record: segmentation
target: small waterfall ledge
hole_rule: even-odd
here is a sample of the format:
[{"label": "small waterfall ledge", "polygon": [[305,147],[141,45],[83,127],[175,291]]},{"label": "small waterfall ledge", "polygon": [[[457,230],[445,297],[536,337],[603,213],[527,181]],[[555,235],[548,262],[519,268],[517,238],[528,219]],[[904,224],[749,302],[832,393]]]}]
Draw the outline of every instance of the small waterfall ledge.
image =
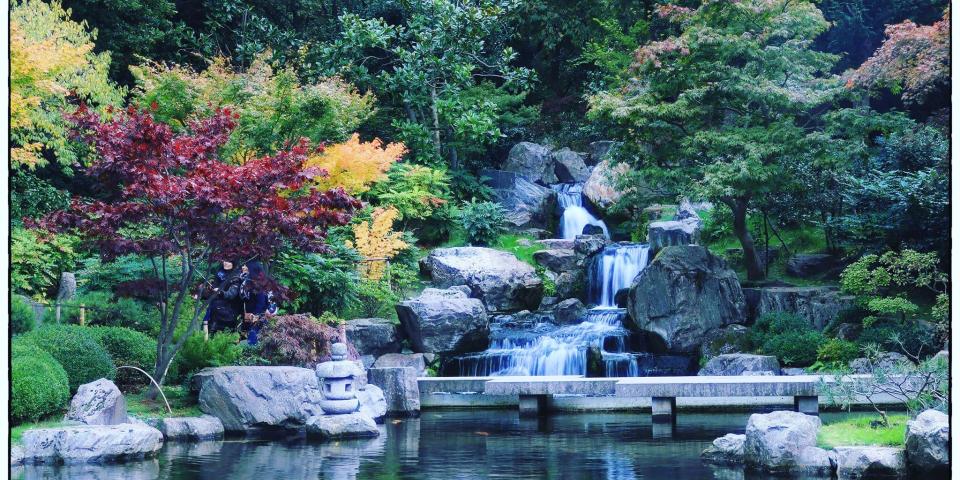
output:
[{"label": "small waterfall ledge", "polygon": [[605,222],[593,216],[583,205],[582,184],[574,183],[555,184],[551,187],[557,192],[558,200],[558,205],[562,212],[560,222],[560,238],[570,240],[575,239],[577,235],[581,235],[585,226],[592,225],[601,229],[606,239],[610,238],[609,231]]}]

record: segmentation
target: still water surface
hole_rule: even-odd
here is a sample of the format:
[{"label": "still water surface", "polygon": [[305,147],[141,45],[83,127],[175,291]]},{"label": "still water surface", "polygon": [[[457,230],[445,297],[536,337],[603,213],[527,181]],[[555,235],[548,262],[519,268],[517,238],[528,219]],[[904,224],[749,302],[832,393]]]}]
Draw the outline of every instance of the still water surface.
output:
[{"label": "still water surface", "polygon": [[[175,479],[257,480],[278,479],[422,479],[434,480],[505,479],[604,479],[613,480],[660,479],[676,480],[713,479],[722,480],[763,479],[738,470],[720,469],[701,464],[699,454],[713,439],[728,433],[743,433],[749,413],[679,415],[675,426],[652,424],[649,414],[615,413],[558,414],[540,419],[521,419],[515,411],[489,410],[445,410],[424,412],[420,419],[387,420],[378,439],[322,443],[299,440],[232,440],[194,444],[167,443],[157,459],[122,465],[61,467],[32,466],[15,469],[13,478],[150,479],[154,478]],[[844,414],[826,413],[821,416],[826,423]]]}]

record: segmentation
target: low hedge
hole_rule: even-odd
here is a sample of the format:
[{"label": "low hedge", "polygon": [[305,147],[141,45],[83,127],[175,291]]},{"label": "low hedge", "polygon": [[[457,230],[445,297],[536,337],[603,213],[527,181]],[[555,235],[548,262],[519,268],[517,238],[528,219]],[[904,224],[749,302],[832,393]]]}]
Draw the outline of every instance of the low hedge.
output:
[{"label": "low hedge", "polygon": [[10,418],[12,423],[32,422],[63,409],[69,400],[69,389],[68,376],[63,366],[51,355],[37,346],[18,337],[11,343],[11,389]]},{"label": "low hedge", "polygon": [[114,379],[116,372],[114,363],[106,349],[101,345],[90,331],[90,327],[83,327],[75,325],[45,325],[22,336],[24,340],[29,341],[47,352],[62,365],[67,374],[71,393],[75,391],[81,385],[101,378]]},{"label": "low hedge", "polygon": [[[134,366],[152,374],[156,359],[156,341],[143,333],[128,328],[118,327],[104,327],[91,327],[87,330],[109,354],[116,366]],[[117,369],[115,384],[124,392],[137,391],[142,388],[148,386],[151,381],[141,373],[130,369]]]},{"label": "low hedge", "polygon": [[25,302],[19,295],[11,295],[11,302],[10,323],[11,333],[15,335],[25,333],[34,329],[35,325],[35,316],[32,307]]}]

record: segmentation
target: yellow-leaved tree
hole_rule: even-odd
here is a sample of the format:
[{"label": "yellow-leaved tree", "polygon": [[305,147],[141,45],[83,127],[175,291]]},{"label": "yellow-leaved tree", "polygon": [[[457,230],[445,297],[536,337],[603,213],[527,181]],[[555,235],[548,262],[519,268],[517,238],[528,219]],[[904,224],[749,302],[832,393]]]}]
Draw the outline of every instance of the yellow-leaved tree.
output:
[{"label": "yellow-leaved tree", "polygon": [[71,21],[69,13],[56,1],[25,0],[13,2],[10,12],[10,105],[11,165],[32,168],[46,163],[45,151],[66,167],[79,161],[75,145],[68,141],[68,126],[63,118],[63,111],[72,108],[70,99],[81,100],[95,106],[120,105],[124,93],[108,80],[110,58],[108,53],[94,54],[93,34],[87,31],[85,24]]},{"label": "yellow-leaved tree", "polygon": [[348,247],[356,249],[364,258],[370,260],[361,264],[361,272],[367,279],[377,281],[383,278],[386,262],[408,246],[402,239],[402,232],[393,231],[393,224],[397,217],[399,212],[392,207],[374,209],[370,220],[357,223],[352,226],[355,242],[345,242]]},{"label": "yellow-leaved tree", "polygon": [[326,147],[323,152],[308,159],[306,167],[324,169],[328,175],[315,177],[315,181],[321,190],[342,186],[351,196],[366,192],[372,184],[387,178],[387,172],[393,163],[400,159],[407,151],[403,143],[392,143],[385,145],[379,138],[369,142],[361,142],[358,134],[354,133],[347,141]]}]

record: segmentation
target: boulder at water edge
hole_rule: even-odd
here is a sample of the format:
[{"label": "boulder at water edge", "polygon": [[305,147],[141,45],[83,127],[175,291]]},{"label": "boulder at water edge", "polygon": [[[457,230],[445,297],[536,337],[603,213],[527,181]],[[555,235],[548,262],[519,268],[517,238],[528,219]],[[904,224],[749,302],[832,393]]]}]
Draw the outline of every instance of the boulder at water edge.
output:
[{"label": "boulder at water edge", "polygon": [[371,355],[378,356],[390,353],[400,352],[402,348],[402,342],[400,338],[398,325],[393,320],[378,318],[369,318],[365,319],[355,319],[346,321],[346,332],[347,338],[360,355]]},{"label": "boulder at water edge", "polygon": [[119,389],[112,381],[105,379],[101,379],[81,385],[71,401],[69,410],[64,419],[90,425],[113,425],[127,423],[128,419],[125,400]]},{"label": "boulder at water edge", "polygon": [[582,155],[567,148],[564,148],[552,153],[552,158],[555,163],[555,172],[557,179],[561,182],[567,182],[582,183],[588,180],[591,170],[586,164]]},{"label": "boulder at water edge", "polygon": [[369,438],[379,436],[379,430],[374,419],[358,411],[357,413],[333,415],[323,415],[311,417],[306,423],[306,433],[308,437],[329,439]]},{"label": "boulder at water edge", "polygon": [[950,433],[949,416],[937,410],[926,410],[918,415],[915,419],[908,422],[905,444],[906,448],[907,461],[911,469],[922,472],[939,473],[945,473],[949,471],[950,463]]},{"label": "boulder at water edge", "polygon": [[87,425],[27,430],[22,438],[25,463],[110,463],[152,457],[159,451],[163,444],[163,436],[159,430],[144,424],[126,423],[115,425]]},{"label": "boulder at water edge", "polygon": [[744,463],[744,451],[745,435],[741,434],[727,434],[722,437],[715,439],[710,446],[701,453],[701,458],[706,462],[714,464],[727,465],[735,465]]},{"label": "boulder at water edge", "polygon": [[[422,353],[447,353],[482,349],[486,345],[489,332],[487,313],[481,301],[467,296],[463,289],[451,288],[446,290],[427,288],[417,297],[398,303],[396,309],[403,329],[414,351]],[[374,363],[376,367],[387,366]]]},{"label": "boulder at water edge", "polygon": [[429,273],[435,285],[441,288],[463,285],[469,286],[471,296],[481,300],[489,311],[516,311],[526,309],[535,309],[539,304],[543,294],[543,283],[532,266],[519,260],[513,254],[489,248],[477,247],[437,248],[421,261],[421,270]]},{"label": "boulder at water edge", "polygon": [[222,422],[218,418],[211,415],[205,415],[198,417],[169,417],[156,420],[154,425],[163,435],[166,440],[171,441],[203,441],[223,438],[224,432],[224,427]]},{"label": "boulder at water edge", "polygon": [[387,406],[384,393],[377,385],[372,384],[368,384],[357,392],[357,397],[360,403],[359,412],[364,414],[372,418],[377,422],[381,422],[386,415],[387,411]]},{"label": "boulder at water edge", "polygon": [[816,446],[817,435],[821,422],[818,417],[790,411],[776,411],[768,414],[754,414],[750,416],[745,432],[744,459],[748,467],[770,473],[781,474],[795,472],[801,469],[801,453],[806,448]]},{"label": "boulder at water edge", "polygon": [[738,354],[729,354],[719,355],[710,359],[706,365],[699,371],[698,375],[703,376],[708,376],[715,375],[719,376],[756,375],[780,375],[780,364],[775,356],[758,355],[737,353]]},{"label": "boulder at water edge", "polygon": [[559,302],[555,308],[555,312],[554,316],[555,322],[561,325],[572,324],[578,323],[580,321],[587,309],[579,299],[571,298]]},{"label": "boulder at water edge", "polygon": [[413,368],[405,367],[396,367],[394,368],[375,368],[368,371],[368,375],[370,383],[379,387],[383,392],[388,416],[396,416],[403,417],[420,415],[420,394],[417,379],[417,373]]},{"label": "boulder at water edge", "polygon": [[698,353],[705,334],[709,330],[745,321],[746,306],[736,273],[727,266],[723,260],[711,254],[704,246],[676,246],[663,249],[648,267],[641,271],[632,284],[628,301],[628,310],[633,322],[632,327],[641,331],[654,333],[663,340],[663,348],[674,353]]},{"label": "boulder at water edge", "polygon": [[482,170],[481,175],[490,178],[490,183],[493,189],[493,199],[504,208],[504,220],[517,231],[530,228],[541,229],[549,228],[554,221],[557,202],[557,194],[552,189],[533,183],[517,173],[498,170]]},{"label": "boulder at water edge", "polygon": [[312,369],[293,367],[276,367],[260,366],[246,367],[237,366],[205,369],[202,373],[204,377],[199,395],[199,404],[202,411],[220,419],[226,432],[252,432],[282,429],[300,430],[310,416],[321,413],[319,406],[321,394],[317,377]]},{"label": "boulder at water edge", "polygon": [[506,171],[517,173],[529,181],[546,185],[556,183],[557,179],[550,148],[530,142],[520,142],[512,147],[502,169]]},{"label": "boulder at water edge", "polygon": [[906,476],[906,467],[903,449],[892,447],[857,446],[855,447],[839,447],[835,449],[837,461],[837,476],[842,479],[900,478]]}]

